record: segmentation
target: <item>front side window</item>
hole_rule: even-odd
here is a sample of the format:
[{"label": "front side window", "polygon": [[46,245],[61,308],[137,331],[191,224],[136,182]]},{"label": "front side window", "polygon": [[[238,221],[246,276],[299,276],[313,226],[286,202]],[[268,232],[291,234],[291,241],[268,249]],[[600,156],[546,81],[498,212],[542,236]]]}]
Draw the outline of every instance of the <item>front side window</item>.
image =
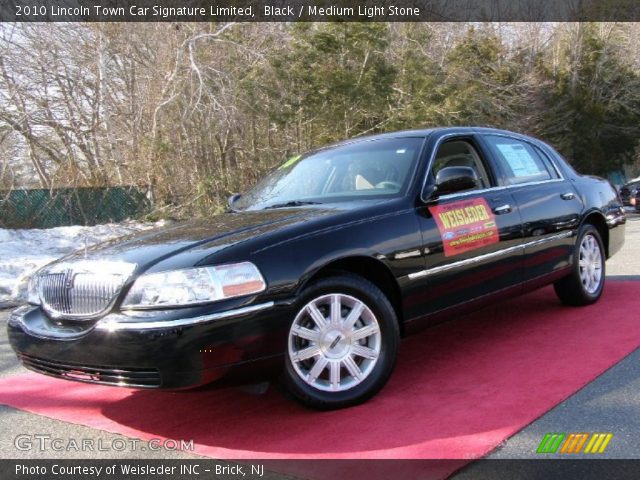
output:
[{"label": "front side window", "polygon": [[484,164],[475,148],[467,140],[451,140],[442,144],[438,150],[433,163],[432,174],[434,179],[441,169],[449,167],[463,166],[471,168],[475,172],[478,182],[476,189],[483,189],[492,186]]},{"label": "front side window", "polygon": [[415,168],[424,141],[423,137],[408,137],[367,140],[332,147],[305,155],[293,157],[285,162],[234,203],[233,208],[240,210],[250,210],[283,206],[294,203],[327,203],[360,199],[392,198],[402,195],[406,192]]},{"label": "front side window", "polygon": [[556,173],[549,170],[544,160],[534,147],[526,143],[513,138],[489,135],[484,137],[489,145],[494,157],[501,167],[506,176],[506,183],[512,185],[538,181],[548,180],[558,177]]}]

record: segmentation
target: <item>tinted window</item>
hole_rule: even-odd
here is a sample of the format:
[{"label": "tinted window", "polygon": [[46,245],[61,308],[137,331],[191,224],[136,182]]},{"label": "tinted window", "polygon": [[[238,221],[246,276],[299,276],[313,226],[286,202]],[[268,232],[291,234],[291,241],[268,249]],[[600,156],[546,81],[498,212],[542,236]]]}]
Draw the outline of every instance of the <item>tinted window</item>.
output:
[{"label": "tinted window", "polygon": [[305,155],[292,157],[258,183],[255,187],[242,196],[233,206],[238,209],[258,209],[289,202],[303,202],[326,203],[363,198],[378,198],[399,196],[405,192],[410,181],[424,141],[424,138],[387,138],[378,140],[362,141],[328,148]]},{"label": "tinted window", "polygon": [[640,182],[632,182],[627,184],[622,188],[625,188],[629,190],[635,190],[639,188],[640,186]]},{"label": "tinted window", "polygon": [[490,180],[484,165],[479,155],[475,149],[469,142],[462,140],[453,140],[445,143],[440,147],[434,160],[432,170],[432,174],[434,178],[442,168],[458,166],[466,166],[474,170],[479,181],[477,188],[488,188],[491,184]]},{"label": "tinted window", "polygon": [[551,160],[551,156],[543,150],[537,146],[533,146],[534,150],[543,161],[546,167],[552,178],[562,178],[559,170],[556,164]]},{"label": "tinted window", "polygon": [[517,184],[538,181],[542,181],[557,178],[557,174],[548,168],[542,156],[529,144],[512,138],[489,135],[485,137],[493,154],[506,176],[506,180],[508,184]]}]

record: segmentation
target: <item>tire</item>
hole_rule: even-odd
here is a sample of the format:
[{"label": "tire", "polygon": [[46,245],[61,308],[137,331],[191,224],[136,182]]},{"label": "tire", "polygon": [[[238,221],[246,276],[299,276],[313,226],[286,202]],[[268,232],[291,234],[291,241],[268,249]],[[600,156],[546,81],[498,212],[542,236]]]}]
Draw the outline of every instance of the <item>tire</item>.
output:
[{"label": "tire", "polygon": [[582,306],[595,303],[602,294],[605,281],[605,254],[602,239],[597,229],[592,224],[584,224],[579,231],[573,256],[573,262],[571,274],[555,283],[554,287],[557,295],[564,304],[572,306]]},{"label": "tire", "polygon": [[[362,403],[377,393],[387,381],[395,365],[400,335],[396,313],[389,300],[378,287],[361,277],[349,274],[338,274],[317,281],[305,288],[296,304],[296,313],[289,328],[285,361],[284,385],[297,400],[310,407],[323,410],[338,409]],[[335,315],[340,305],[340,315]]]}]

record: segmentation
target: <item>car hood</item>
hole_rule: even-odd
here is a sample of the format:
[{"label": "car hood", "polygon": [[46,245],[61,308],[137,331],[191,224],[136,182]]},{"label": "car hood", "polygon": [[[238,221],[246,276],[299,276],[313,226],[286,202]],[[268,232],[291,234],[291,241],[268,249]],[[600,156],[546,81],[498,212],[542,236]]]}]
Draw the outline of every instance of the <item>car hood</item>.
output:
[{"label": "car hood", "polygon": [[158,263],[179,253],[193,251],[194,263],[205,255],[209,255],[230,245],[258,237],[283,228],[341,212],[341,208],[290,208],[282,209],[226,213],[208,218],[140,232],[132,235],[111,240],[76,252],[62,259],[68,262],[80,261],[121,262],[135,264],[137,271],[145,270]]}]

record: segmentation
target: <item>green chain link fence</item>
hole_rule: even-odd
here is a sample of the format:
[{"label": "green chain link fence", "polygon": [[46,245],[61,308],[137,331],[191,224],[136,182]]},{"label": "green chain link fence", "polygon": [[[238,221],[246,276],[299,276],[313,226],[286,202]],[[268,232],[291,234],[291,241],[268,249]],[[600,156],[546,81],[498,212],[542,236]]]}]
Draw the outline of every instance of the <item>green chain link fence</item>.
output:
[{"label": "green chain link fence", "polygon": [[142,216],[150,211],[151,205],[144,191],[136,187],[107,187],[103,188],[74,188],[17,190],[0,192],[0,228],[47,228],[72,225],[93,225],[112,222],[117,222]]}]

